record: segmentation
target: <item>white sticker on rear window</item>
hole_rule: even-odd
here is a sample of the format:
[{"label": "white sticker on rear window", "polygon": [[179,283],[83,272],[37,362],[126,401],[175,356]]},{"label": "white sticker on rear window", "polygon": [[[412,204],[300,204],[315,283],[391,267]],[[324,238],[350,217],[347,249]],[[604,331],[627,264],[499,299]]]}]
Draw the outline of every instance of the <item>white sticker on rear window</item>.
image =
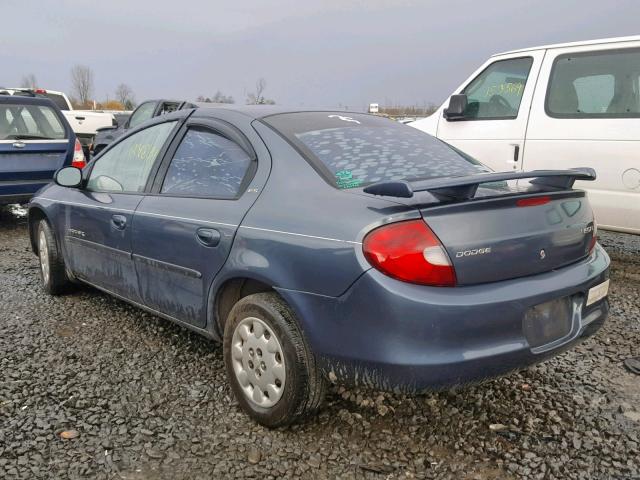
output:
[{"label": "white sticker on rear window", "polygon": [[352,117],[345,116],[339,115],[329,115],[328,118],[337,118],[343,121],[348,122],[352,122],[357,124],[361,124],[361,122],[352,118]]}]

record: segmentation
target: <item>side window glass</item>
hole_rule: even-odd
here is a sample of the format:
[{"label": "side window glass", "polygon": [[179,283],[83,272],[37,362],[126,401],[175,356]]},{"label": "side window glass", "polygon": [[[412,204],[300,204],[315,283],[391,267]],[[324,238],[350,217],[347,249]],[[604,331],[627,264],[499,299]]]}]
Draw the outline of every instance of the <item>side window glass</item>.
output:
[{"label": "side window glass", "polygon": [[638,90],[638,65],[640,61],[640,50],[635,49],[561,55],[554,60],[546,101],[546,110],[551,117],[571,118],[599,118],[636,117],[640,116],[640,94]]},{"label": "side window glass", "polygon": [[497,61],[490,65],[467,86],[462,93],[467,94],[468,104],[465,113],[465,117],[471,119],[513,119],[517,117],[520,105],[533,60],[531,57]]},{"label": "side window glass", "polygon": [[187,196],[224,198],[234,198],[238,196],[242,182],[252,162],[250,156],[236,143],[220,135],[208,130],[193,128],[188,130],[177,150],[168,168],[161,191],[163,193]]},{"label": "side window glass", "polygon": [[577,111],[588,113],[606,113],[609,106],[613,100],[615,88],[615,79],[613,75],[607,74],[603,75],[593,75],[577,78],[572,82],[577,96],[578,102]]},{"label": "side window glass", "polygon": [[87,185],[88,190],[97,191],[136,193],[143,190],[156,157],[170,134],[175,122],[167,122],[149,127],[123,140],[102,155],[96,162],[91,172]]},{"label": "side window glass", "polygon": [[129,128],[133,128],[150,119],[151,118],[155,109],[155,102],[147,102],[140,105],[136,111],[132,115],[129,124]]}]

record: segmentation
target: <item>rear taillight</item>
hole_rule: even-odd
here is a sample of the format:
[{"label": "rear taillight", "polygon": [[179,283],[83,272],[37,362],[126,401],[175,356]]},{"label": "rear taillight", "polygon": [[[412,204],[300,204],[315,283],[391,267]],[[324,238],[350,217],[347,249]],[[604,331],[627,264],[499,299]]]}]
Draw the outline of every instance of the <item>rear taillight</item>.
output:
[{"label": "rear taillight", "polygon": [[82,146],[77,138],[75,141],[74,153],[73,158],[71,165],[72,166],[82,169],[86,166],[86,161]]},{"label": "rear taillight", "polygon": [[424,221],[420,219],[400,222],[386,225],[371,231],[365,238],[363,244],[364,255],[372,266],[388,276],[407,282],[433,286],[455,286],[456,282],[455,271],[446,251],[437,237]]},{"label": "rear taillight", "polygon": [[46,94],[47,92],[46,90],[41,88],[38,88],[34,90],[34,93],[39,94]]}]

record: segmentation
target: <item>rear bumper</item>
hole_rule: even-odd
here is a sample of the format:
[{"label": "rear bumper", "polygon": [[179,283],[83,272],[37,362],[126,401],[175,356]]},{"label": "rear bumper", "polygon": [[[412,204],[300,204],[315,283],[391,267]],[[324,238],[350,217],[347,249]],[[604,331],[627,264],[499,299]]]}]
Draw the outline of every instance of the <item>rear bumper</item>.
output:
[{"label": "rear bumper", "polygon": [[34,194],[44,186],[51,182],[51,180],[27,180],[23,181],[0,181],[0,204],[27,203]]},{"label": "rear bumper", "polygon": [[[605,321],[609,307],[606,298],[585,308],[584,303],[589,289],[608,279],[609,257],[599,245],[590,257],[562,269],[529,277],[474,286],[453,288],[436,288],[407,284],[387,277],[375,270],[370,270],[360,277],[344,295],[335,298],[285,290],[279,292],[296,310],[306,337],[314,351],[324,372],[342,383],[403,392],[416,392],[476,381],[510,372],[544,360],[569,348],[582,339],[595,333]],[[570,297],[575,305],[571,332],[560,340],[531,349],[523,330],[524,313],[533,306],[561,297]]]}]

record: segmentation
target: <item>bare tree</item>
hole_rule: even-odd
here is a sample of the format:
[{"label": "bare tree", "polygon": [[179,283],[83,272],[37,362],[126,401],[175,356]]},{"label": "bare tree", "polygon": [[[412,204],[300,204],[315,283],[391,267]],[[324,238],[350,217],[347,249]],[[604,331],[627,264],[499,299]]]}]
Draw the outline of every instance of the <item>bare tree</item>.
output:
[{"label": "bare tree", "polygon": [[247,96],[246,104],[275,104],[274,100],[264,98],[263,93],[266,88],[266,81],[264,78],[260,78],[256,81],[255,92],[250,92]]},{"label": "bare tree", "polygon": [[196,99],[197,102],[210,103],[215,103],[232,104],[236,102],[232,96],[223,94],[219,89],[213,97],[206,97],[200,94]]},{"label": "bare tree", "polygon": [[135,108],[135,97],[133,91],[127,84],[122,83],[117,86],[115,93],[116,100],[120,102],[127,110]]},{"label": "bare tree", "polygon": [[90,67],[83,65],[75,65],[71,70],[72,87],[74,96],[78,99],[79,103],[83,105],[87,104],[91,99],[93,92],[93,72]]},{"label": "bare tree", "polygon": [[25,75],[22,77],[20,86],[26,88],[35,89],[37,86],[37,81],[36,76],[32,73]]},{"label": "bare tree", "polygon": [[218,90],[212,98],[211,101],[214,103],[218,103],[231,104],[235,103],[235,101],[232,96],[223,94],[222,92]]}]

